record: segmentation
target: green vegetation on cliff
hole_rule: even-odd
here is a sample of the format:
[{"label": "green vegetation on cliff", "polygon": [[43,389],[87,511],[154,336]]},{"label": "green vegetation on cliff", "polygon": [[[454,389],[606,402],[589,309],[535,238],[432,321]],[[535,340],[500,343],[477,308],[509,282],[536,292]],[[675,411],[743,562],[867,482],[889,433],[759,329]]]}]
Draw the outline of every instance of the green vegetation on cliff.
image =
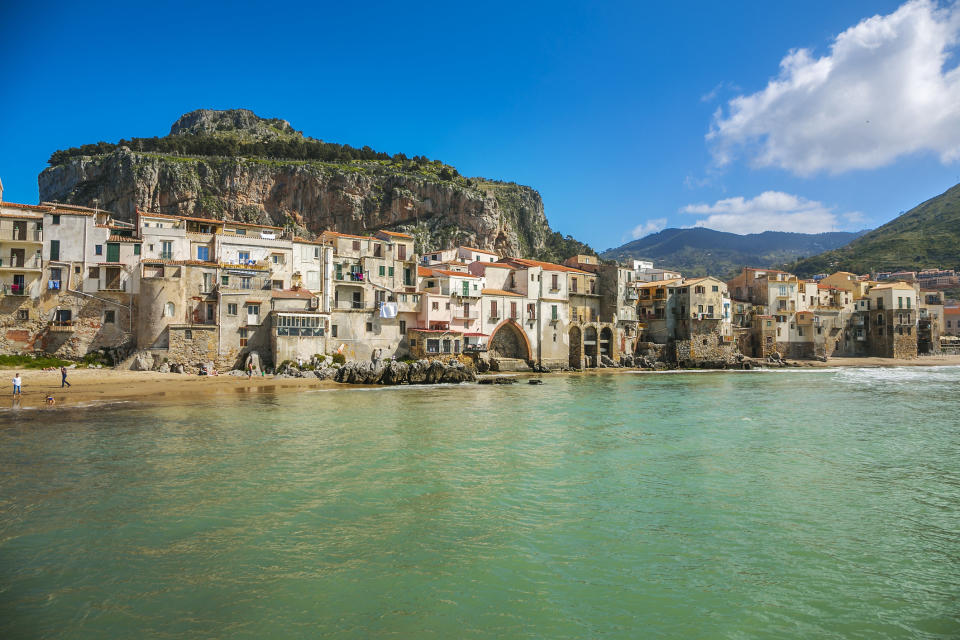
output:
[{"label": "green vegetation on cliff", "polygon": [[844,246],[788,265],[787,269],[804,276],[841,270],[857,273],[932,268],[960,268],[960,185],[956,185],[940,195],[929,200]]},{"label": "green vegetation on cliff", "polygon": [[412,232],[417,238],[418,250],[432,250],[465,244],[512,255],[559,261],[577,253],[594,253],[592,249],[570,237],[554,232],[545,218],[541,196],[534,189],[513,183],[462,176],[454,167],[422,156],[390,155],[365,147],[359,148],[308,138],[281,119],[262,119],[246,109],[221,111],[199,110],[180,116],[165,137],[123,139],[115,143],[102,142],[53,152],[49,167],[38,176],[41,199],[89,206],[94,202],[123,219],[131,219],[137,210],[290,226],[299,234],[308,236],[328,229],[348,233],[372,233],[381,229]]}]

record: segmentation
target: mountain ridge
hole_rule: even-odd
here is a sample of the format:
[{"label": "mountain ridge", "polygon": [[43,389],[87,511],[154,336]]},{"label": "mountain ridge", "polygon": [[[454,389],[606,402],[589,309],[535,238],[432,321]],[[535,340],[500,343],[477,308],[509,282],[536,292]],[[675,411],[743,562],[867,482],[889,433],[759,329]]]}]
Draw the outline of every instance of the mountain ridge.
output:
[{"label": "mountain ridge", "polygon": [[960,268],[960,183],[929,199],[844,246],[793,262],[787,267],[802,276],[841,270],[857,273],[867,273],[879,271],[917,270],[925,268]]},{"label": "mountain ridge", "polygon": [[771,267],[800,257],[817,253],[844,245],[865,232],[830,232],[815,234],[773,231],[751,234],[737,234],[700,227],[687,228],[669,228],[600,253],[601,258],[622,261],[637,259],[653,260],[657,267],[676,269],[691,277],[710,275],[720,277],[729,277],[744,266]]}]

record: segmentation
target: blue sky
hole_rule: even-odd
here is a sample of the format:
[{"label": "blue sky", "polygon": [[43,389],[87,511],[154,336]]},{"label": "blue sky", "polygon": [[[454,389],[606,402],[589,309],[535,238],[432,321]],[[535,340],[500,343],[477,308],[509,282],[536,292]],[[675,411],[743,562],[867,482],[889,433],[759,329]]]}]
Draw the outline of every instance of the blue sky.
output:
[{"label": "blue sky", "polygon": [[540,190],[552,226],[601,250],[666,226],[706,225],[727,230],[840,230],[873,227],[960,182],[960,83],[953,54],[960,31],[960,12],[954,4],[804,0],[772,3],[574,3],[323,3],[258,5],[198,3],[4,3],[0,11],[0,57],[5,63],[0,99],[0,173],[7,201],[37,202],[37,177],[53,150],[95,141],[166,134],[178,115],[197,108],[248,108],[265,117],[280,117],[314,138],[445,160],[466,175],[512,180]]}]

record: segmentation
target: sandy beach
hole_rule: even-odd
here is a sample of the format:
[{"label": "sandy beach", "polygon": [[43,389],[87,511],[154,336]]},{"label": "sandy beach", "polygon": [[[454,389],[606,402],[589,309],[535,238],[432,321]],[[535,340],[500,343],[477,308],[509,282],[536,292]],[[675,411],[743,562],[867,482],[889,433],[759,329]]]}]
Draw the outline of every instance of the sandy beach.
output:
[{"label": "sandy beach", "polygon": [[[300,391],[312,389],[350,388],[329,380],[322,381],[315,378],[278,378],[268,375],[263,377],[207,376],[107,369],[71,369],[68,374],[69,388],[61,388],[60,370],[50,371],[8,368],[2,371],[8,377],[6,392],[11,391],[13,374],[19,371],[23,379],[23,393],[19,403],[20,408],[45,407],[47,397],[53,395],[56,407],[87,406],[119,401],[188,403],[202,395]],[[960,355],[926,356],[913,359],[838,357],[826,361],[789,361],[804,367],[893,367],[916,366],[960,366]],[[631,369],[596,369],[590,373],[617,373],[637,370]],[[0,407],[12,407],[15,403],[9,394]],[[565,375],[580,375],[576,371]]]}]

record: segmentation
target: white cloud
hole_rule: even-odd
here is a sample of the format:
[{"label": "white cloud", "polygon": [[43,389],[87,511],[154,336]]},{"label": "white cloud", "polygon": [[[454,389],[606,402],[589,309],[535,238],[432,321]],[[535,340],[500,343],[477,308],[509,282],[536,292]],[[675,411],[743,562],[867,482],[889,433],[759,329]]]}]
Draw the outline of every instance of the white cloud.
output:
[{"label": "white cloud", "polygon": [[631,237],[634,239],[638,239],[647,235],[663,230],[666,226],[667,222],[667,218],[659,218],[655,219],[651,219],[633,228],[631,232]]},{"label": "white cloud", "polygon": [[[713,204],[695,204],[684,207],[681,211],[706,217],[696,221],[693,226],[742,234],[763,232],[768,230],[807,233],[817,233],[838,230],[838,218],[831,208],[821,203],[783,192],[767,191],[751,199],[736,197],[719,200]],[[851,223],[858,216],[862,221],[862,213],[841,214]]]},{"label": "white cloud", "polygon": [[[708,138],[716,162],[722,166],[742,152],[751,157],[755,166],[783,168],[801,176],[823,171],[837,173],[854,169],[868,169],[889,165],[901,155],[933,151],[944,164],[960,159],[960,70],[950,56],[960,37],[960,3],[941,8],[929,0],[912,0],[889,15],[869,17],[835,37],[828,55],[816,59],[809,49],[792,49],[780,63],[780,74],[758,93],[738,96],[716,111]],[[945,68],[949,60],[954,68]]]}]

